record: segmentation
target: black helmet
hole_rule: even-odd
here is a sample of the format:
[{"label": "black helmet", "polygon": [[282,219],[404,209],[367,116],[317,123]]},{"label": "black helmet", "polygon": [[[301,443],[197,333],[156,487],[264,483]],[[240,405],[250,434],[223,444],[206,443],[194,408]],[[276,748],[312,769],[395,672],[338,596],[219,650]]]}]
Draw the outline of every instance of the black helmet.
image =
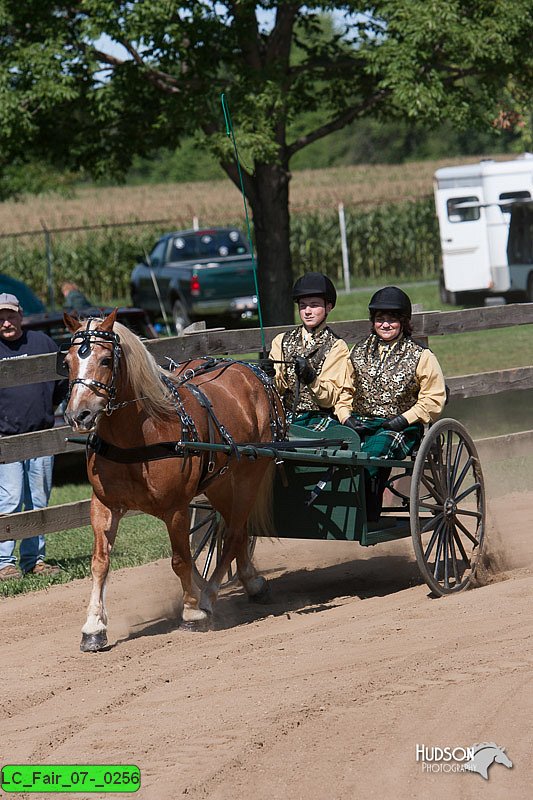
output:
[{"label": "black helmet", "polygon": [[309,272],[297,279],[293,287],[293,299],[296,303],[299,298],[309,296],[323,296],[326,302],[331,304],[333,308],[336,304],[337,294],[334,285],[328,277],[320,273],[313,272]]},{"label": "black helmet", "polygon": [[396,311],[402,316],[411,319],[412,313],[412,308],[410,298],[404,291],[397,287],[393,286],[386,286],[375,293],[372,297],[368,307],[372,317],[378,311]]}]

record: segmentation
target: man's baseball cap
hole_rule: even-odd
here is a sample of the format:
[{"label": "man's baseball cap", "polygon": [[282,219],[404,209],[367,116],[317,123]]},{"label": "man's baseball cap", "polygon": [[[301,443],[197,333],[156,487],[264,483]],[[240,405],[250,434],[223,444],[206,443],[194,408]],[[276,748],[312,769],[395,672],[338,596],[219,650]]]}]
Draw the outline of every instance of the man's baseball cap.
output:
[{"label": "man's baseball cap", "polygon": [[17,312],[21,312],[22,308],[20,303],[18,299],[15,295],[8,293],[0,293],[0,310],[5,309]]}]

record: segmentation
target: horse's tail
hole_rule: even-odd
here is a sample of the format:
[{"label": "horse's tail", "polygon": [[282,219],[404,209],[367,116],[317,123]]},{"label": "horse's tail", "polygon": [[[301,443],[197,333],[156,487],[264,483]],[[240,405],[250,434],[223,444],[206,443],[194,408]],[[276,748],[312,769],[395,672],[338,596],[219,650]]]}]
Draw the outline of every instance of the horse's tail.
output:
[{"label": "horse's tail", "polygon": [[273,512],[273,492],[275,473],[275,466],[274,462],[270,462],[263,478],[253,507],[247,523],[248,532],[249,536],[263,536],[270,537],[274,535]]}]

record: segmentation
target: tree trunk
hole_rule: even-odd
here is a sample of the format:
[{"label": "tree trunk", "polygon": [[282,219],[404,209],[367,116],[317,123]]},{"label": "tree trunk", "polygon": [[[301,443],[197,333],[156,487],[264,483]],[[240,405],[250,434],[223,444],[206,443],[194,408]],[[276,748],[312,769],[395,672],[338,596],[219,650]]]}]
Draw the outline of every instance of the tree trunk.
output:
[{"label": "tree trunk", "polygon": [[269,326],[292,324],[294,320],[294,304],[292,298],[292,289],[293,279],[290,246],[289,185],[290,175],[289,170],[277,164],[257,164],[253,180],[254,196],[250,203],[252,210],[256,241],[259,291],[264,325]]}]

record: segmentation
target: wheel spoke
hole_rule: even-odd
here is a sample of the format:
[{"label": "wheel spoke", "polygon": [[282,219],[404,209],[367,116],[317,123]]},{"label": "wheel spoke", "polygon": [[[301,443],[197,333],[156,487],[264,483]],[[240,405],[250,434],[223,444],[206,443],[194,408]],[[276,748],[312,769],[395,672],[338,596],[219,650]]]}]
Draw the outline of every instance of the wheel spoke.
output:
[{"label": "wheel spoke", "polygon": [[433,573],[434,577],[437,581],[439,580],[438,575],[439,574],[440,560],[443,546],[443,542],[445,541],[446,524],[443,525],[444,530],[443,534],[439,535],[439,540],[436,554],[435,559],[435,563]]},{"label": "wheel spoke", "polygon": [[422,534],[426,533],[433,529],[443,518],[443,514],[440,513],[429,520],[422,528],[420,532]]},{"label": "wheel spoke", "polygon": [[196,548],[192,556],[193,560],[196,561],[202,551],[213,534],[211,528],[208,529],[204,534]]},{"label": "wheel spoke", "polygon": [[483,515],[480,511],[476,511],[458,508],[455,513],[464,516],[472,517],[478,520],[481,520]]},{"label": "wheel spoke", "polygon": [[466,565],[470,564],[470,560],[465,550],[464,546],[460,537],[456,530],[454,528],[454,538],[461,553],[463,559]]},{"label": "wheel spoke", "polygon": [[449,574],[448,567],[449,569],[448,560],[448,538],[449,540],[448,531],[448,526],[446,526],[444,533],[443,561],[444,563],[444,577],[443,575],[444,583],[445,588],[449,588]]},{"label": "wheel spoke", "polygon": [[453,486],[460,464],[460,460],[464,447],[464,441],[461,439],[458,445],[454,460],[454,463],[451,472],[451,479],[450,483],[452,487]]},{"label": "wheel spoke", "polygon": [[427,546],[424,552],[424,557],[426,561],[429,561],[431,552],[439,535],[444,523],[444,520],[441,520],[435,529]]},{"label": "wheel spoke", "polygon": [[454,528],[452,536],[449,539],[449,543],[451,555],[453,572],[456,583],[457,584],[461,583],[461,578],[459,572],[456,553],[455,548],[455,537],[456,533]]},{"label": "wheel spoke", "polygon": [[432,474],[435,485],[435,490],[439,493],[441,497],[445,497],[447,495],[446,484],[446,476],[445,469],[439,456],[439,459],[432,460],[430,461]]},{"label": "wheel spoke", "polygon": [[469,470],[473,463],[472,457],[470,457],[465,464],[458,479],[453,483],[453,487],[452,491],[454,495],[455,495],[465,478]]},{"label": "wheel spoke", "polygon": [[422,476],[421,481],[422,485],[426,488],[431,496],[438,500],[442,500],[443,497],[441,493],[434,483],[432,483],[428,480],[426,476]]},{"label": "wheel spoke", "polygon": [[429,509],[427,510],[442,512],[444,508],[444,506],[440,504],[433,504],[426,502],[425,503],[422,499],[418,501],[418,505],[420,508]]},{"label": "wheel spoke", "polygon": [[217,543],[217,536],[213,535],[210,540],[207,554],[205,563],[202,572],[202,576],[205,580],[208,577],[209,571]]},{"label": "wheel spoke", "polygon": [[476,483],[472,484],[469,488],[465,490],[458,496],[455,499],[456,504],[460,503],[464,498],[470,495],[473,491],[477,491],[481,488],[480,484],[476,482]]},{"label": "wheel spoke", "polygon": [[448,430],[446,440],[446,486],[448,493],[451,489],[451,470],[452,452],[453,432]]},{"label": "wheel spoke", "polygon": [[455,523],[467,537],[475,546],[479,545],[479,540],[462,524],[460,520],[456,519]]},{"label": "wheel spoke", "polygon": [[214,520],[216,516],[214,511],[207,517],[205,517],[199,522],[190,528],[190,535],[194,534],[195,532]]}]

